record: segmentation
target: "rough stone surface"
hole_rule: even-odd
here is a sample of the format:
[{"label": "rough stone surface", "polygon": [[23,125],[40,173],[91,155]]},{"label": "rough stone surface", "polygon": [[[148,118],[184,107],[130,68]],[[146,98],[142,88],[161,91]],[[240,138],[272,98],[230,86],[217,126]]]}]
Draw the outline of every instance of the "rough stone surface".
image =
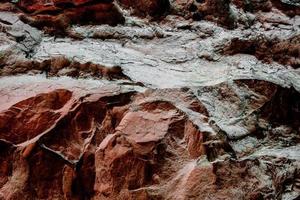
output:
[{"label": "rough stone surface", "polygon": [[117,1],[121,3],[120,4],[128,8],[132,8],[133,10],[133,14],[139,15],[140,16],[144,16],[148,15],[156,17],[161,15],[168,11],[170,4],[168,0],[119,0]]},{"label": "rough stone surface", "polygon": [[[36,0],[33,1],[29,0],[18,0],[15,6],[19,11],[21,13],[20,18],[23,22],[27,23],[32,26],[42,29],[47,33],[54,35],[64,36],[69,33],[69,29],[71,25],[76,24],[103,24],[116,25],[124,22],[124,18],[121,12],[112,1],[104,0],[100,1],[88,0]],[[7,7],[6,10],[10,10]],[[5,6],[3,9],[5,10]]]},{"label": "rough stone surface", "polygon": [[114,1],[70,0],[35,1],[20,0],[16,1],[1,1],[0,6],[0,200],[64,199],[69,200],[91,199],[98,200],[124,199],[135,200],[241,199],[249,200],[264,199],[296,200],[300,198],[300,70],[299,65],[300,50],[299,35],[300,31],[299,4],[296,0],[221,0],[172,0]]}]

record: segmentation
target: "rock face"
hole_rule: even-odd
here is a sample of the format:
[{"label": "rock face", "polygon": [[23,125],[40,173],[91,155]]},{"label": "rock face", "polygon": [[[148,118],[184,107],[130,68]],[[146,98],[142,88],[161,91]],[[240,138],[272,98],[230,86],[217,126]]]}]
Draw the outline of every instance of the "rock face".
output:
[{"label": "rock face", "polygon": [[52,0],[48,1],[44,0],[37,0],[33,1],[29,0],[21,0],[17,2],[17,7],[26,13],[21,15],[20,19],[24,22],[38,28],[43,29],[48,33],[53,34],[65,36],[68,32],[68,28],[73,24],[103,24],[116,25],[124,22],[124,18],[119,10],[112,1],[102,0],[104,1],[82,0]]},{"label": "rock face", "polygon": [[169,0],[119,0],[120,4],[128,8],[133,8],[134,10],[134,12],[132,13],[142,16],[146,16],[147,14],[151,16],[157,16],[161,15],[166,12],[169,8],[170,5]]},{"label": "rock face", "polygon": [[0,200],[63,199],[67,200],[80,199],[108,200],[115,199],[136,200],[239,199],[251,200],[258,199],[272,199],[295,200],[300,198],[300,84],[299,2],[290,0],[209,1],[177,0],[164,1],[160,0],[124,1],[61,0],[41,1],[18,0],[0,2]]},{"label": "rock face", "polygon": [[85,63],[82,63],[70,60],[65,57],[62,56],[58,57],[54,57],[50,59],[41,62],[29,60],[27,59],[21,60],[11,64],[4,65],[1,71],[2,76],[8,75],[12,75],[27,73],[39,74],[45,72],[47,77],[52,76],[61,76],[65,75],[76,78],[81,78],[89,75],[99,79],[103,78],[111,80],[114,79],[131,79],[122,72],[122,68],[119,66],[106,67],[106,66],[89,62]]},{"label": "rock face", "polygon": [[[203,87],[195,90],[175,89],[150,90],[144,93],[122,91],[111,88],[100,88],[92,94],[80,96],[65,89],[56,90],[29,98],[14,105],[1,113],[0,135],[4,147],[1,158],[2,174],[1,198],[44,199],[48,197],[63,199],[80,199],[84,198],[103,199],[179,199],[192,198],[201,199],[211,197],[218,199],[225,197],[231,199],[236,197],[248,199],[259,198],[274,198],[279,195],[284,195],[283,191],[297,194],[297,172],[299,165],[297,155],[281,158],[276,156],[276,150],[279,155],[285,151],[292,151],[291,146],[281,150],[277,148],[281,141],[280,135],[290,135],[285,140],[296,139],[300,113],[298,109],[300,97],[298,92],[281,88],[268,82],[252,81],[237,81],[233,85],[223,84],[212,87]],[[232,103],[225,103],[221,109],[226,110],[235,105],[239,113],[239,104],[245,103],[249,113],[244,113],[245,117],[240,116],[238,125],[231,125],[226,122],[211,123],[208,118],[220,113],[214,113],[203,99],[208,98],[216,103],[227,99]],[[265,145],[255,142],[251,145],[261,145],[268,147],[268,143],[275,145],[268,156],[267,150],[248,155],[252,148],[238,147],[248,140],[265,141]],[[232,91],[235,86],[256,98],[244,103],[238,93]],[[279,101],[284,96],[291,100],[289,109]],[[238,132],[228,132],[230,125],[245,131],[244,135]],[[287,181],[293,186],[290,192],[286,187]],[[277,165],[289,170],[279,172]],[[224,97],[230,91],[232,96]],[[272,127],[265,127],[266,123]],[[273,175],[271,169],[276,171]],[[276,108],[271,107],[276,103]]]},{"label": "rock face", "polygon": [[299,68],[300,64],[300,52],[299,48],[300,44],[300,36],[296,34],[296,36],[289,38],[286,40],[279,40],[277,39],[269,40],[266,38],[257,38],[242,40],[244,39],[235,38],[231,41],[229,45],[224,48],[223,50],[225,54],[233,54],[242,53],[249,54],[253,55],[259,59],[269,63],[273,61],[276,61],[282,64],[291,66],[294,68]]},{"label": "rock face", "polygon": [[[175,13],[185,16],[187,18],[191,18],[195,20],[209,20],[218,23],[224,27],[231,29],[236,28],[239,24],[243,24],[247,26],[253,23],[253,14],[259,13],[260,11],[265,12],[272,12],[272,9],[277,9],[281,12],[285,13],[287,16],[294,17],[299,15],[299,3],[293,1],[277,0],[218,0],[173,0],[171,4]],[[254,20],[260,20],[259,18]]]}]

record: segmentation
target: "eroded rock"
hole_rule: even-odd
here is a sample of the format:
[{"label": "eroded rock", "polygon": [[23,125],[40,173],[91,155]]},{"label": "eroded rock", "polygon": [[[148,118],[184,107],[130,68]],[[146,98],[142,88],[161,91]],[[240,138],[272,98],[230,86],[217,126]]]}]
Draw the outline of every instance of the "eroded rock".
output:
[{"label": "eroded rock", "polygon": [[290,38],[285,40],[274,39],[260,38],[255,38],[247,40],[239,39],[240,38],[235,38],[222,50],[224,54],[228,54],[231,55],[235,54],[240,53],[250,54],[256,56],[257,58],[266,62],[270,62],[275,61],[285,65],[289,65],[295,68],[299,68],[300,60],[300,53],[299,48],[300,44],[299,35]]},{"label": "eroded rock", "polygon": [[[292,0],[208,1],[170,0],[170,10],[167,1],[110,1],[74,0],[32,1],[20,0],[16,5],[7,1],[0,5],[0,200],[23,199],[27,200],[38,199],[176,199],[180,200],[191,199],[300,199],[299,95],[300,88],[299,75],[299,28],[298,3]],[[54,36],[46,35],[32,26],[40,28]],[[117,9],[116,3],[120,4],[122,10]],[[17,18],[22,13],[21,18],[27,25]]]},{"label": "eroded rock", "polygon": [[133,13],[141,16],[146,16],[147,14],[151,16],[159,16],[163,14],[168,10],[170,5],[169,0],[126,0],[118,0],[119,3],[127,8],[131,8],[135,10],[134,11]]},{"label": "eroded rock", "polygon": [[45,30],[47,33],[64,36],[68,34],[68,30],[72,24],[103,24],[116,25],[124,22],[124,18],[122,14],[118,8],[111,1],[107,1],[97,2],[89,0],[85,1],[32,1],[22,0],[17,2],[17,6],[26,12],[31,14],[24,14],[19,17],[24,22],[32,26]]},{"label": "eroded rock", "polygon": [[20,74],[29,73],[38,74],[45,73],[47,77],[54,76],[68,76],[76,78],[84,77],[88,76],[101,79],[102,78],[110,80],[115,79],[125,79],[130,80],[123,72],[122,67],[118,66],[107,67],[99,64],[95,64],[91,62],[83,63],[71,60],[65,57],[61,56],[62,57],[54,57],[50,59],[39,62],[26,59],[15,61],[13,64],[9,61],[3,60],[2,63],[3,67],[0,71],[1,76],[13,75]]}]

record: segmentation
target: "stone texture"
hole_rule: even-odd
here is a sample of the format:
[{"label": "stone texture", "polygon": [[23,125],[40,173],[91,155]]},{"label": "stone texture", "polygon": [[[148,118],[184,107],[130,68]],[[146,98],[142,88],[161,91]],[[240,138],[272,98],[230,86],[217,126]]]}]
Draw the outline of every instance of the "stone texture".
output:
[{"label": "stone texture", "polygon": [[134,13],[141,16],[146,16],[147,14],[151,16],[159,16],[165,13],[169,8],[170,3],[169,2],[168,0],[118,0],[118,2],[125,7],[134,9]]},{"label": "stone texture", "polygon": [[0,200],[63,199],[67,200],[92,199],[106,200],[117,199],[140,200],[233,199],[272,199],[295,200],[300,198],[300,129],[299,18],[297,1],[288,0],[215,1],[171,0],[169,9],[166,1],[109,1],[75,0],[29,1],[21,0],[12,2],[7,0],[0,3]]},{"label": "stone texture", "polygon": [[228,54],[233,55],[233,54],[242,53],[249,54],[253,55],[259,59],[269,63],[273,61],[276,61],[282,64],[291,66],[294,68],[299,68],[300,64],[300,53],[299,49],[300,43],[300,39],[299,34],[293,37],[286,40],[271,39],[263,38],[248,39],[242,40],[244,39],[235,38],[230,42],[228,46],[225,46],[223,50],[224,54]]},{"label": "stone texture", "polygon": [[[234,105],[241,105],[239,93],[230,94],[226,88],[233,87],[226,84],[201,88],[198,98],[189,91],[177,89],[151,90],[144,93],[120,92],[111,93],[104,88],[95,93],[78,97],[75,92],[61,89],[35,96],[14,105],[1,113],[1,130],[0,135],[4,153],[1,157],[1,194],[8,199],[19,198],[29,199],[36,198],[43,199],[48,197],[70,199],[92,198],[97,199],[140,199],[181,199],[224,198],[229,199],[237,197],[246,199],[261,198],[274,198],[286,188],[281,184],[288,180],[297,185],[295,174],[299,166],[297,159],[287,162],[282,158],[276,158],[250,155],[246,157],[248,149],[238,153],[234,147],[246,136],[232,137],[234,127],[239,125],[222,124],[222,121],[216,121],[214,125],[208,122],[208,117],[221,116],[221,111],[214,112],[204,99],[209,98],[215,102],[224,101],[224,113]],[[273,127],[284,124],[295,128],[299,127],[299,121],[295,121],[300,114],[297,109],[300,94],[289,89],[284,90],[267,82],[251,81],[237,81],[235,86],[245,90],[257,98],[243,106],[259,118],[258,120],[250,116],[246,118],[241,117],[240,129],[249,129],[248,137],[267,138],[273,129],[267,129],[259,122],[263,120]],[[279,109],[287,110],[285,105],[280,102],[282,95],[294,102],[287,114],[279,114]],[[278,165],[286,168],[285,175],[272,174],[270,170]],[[14,155],[12,166],[7,162],[10,155]],[[258,129],[264,130],[265,136],[259,136]],[[297,137],[294,132],[288,137]],[[216,94],[221,98],[213,100]],[[257,128],[252,130],[253,123]],[[272,145],[280,145],[274,141]],[[277,108],[269,107],[275,104]],[[274,139],[269,138],[269,143]],[[197,113],[198,117],[192,117]],[[26,108],[30,108],[30,112]]]},{"label": "stone texture", "polygon": [[116,25],[124,22],[124,18],[117,7],[110,1],[105,1],[81,0],[67,1],[63,0],[47,1],[33,1],[21,0],[16,4],[20,9],[25,11],[25,13],[30,13],[30,15],[26,14],[22,15],[20,19],[24,22],[41,29],[44,29],[47,33],[60,35],[65,36],[68,32],[68,28],[73,24],[103,24]]}]

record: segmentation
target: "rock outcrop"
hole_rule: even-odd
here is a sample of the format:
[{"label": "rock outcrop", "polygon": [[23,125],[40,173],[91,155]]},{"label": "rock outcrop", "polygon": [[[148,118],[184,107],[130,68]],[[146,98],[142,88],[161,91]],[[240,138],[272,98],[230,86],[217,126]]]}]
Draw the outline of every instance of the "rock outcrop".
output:
[{"label": "rock outcrop", "polygon": [[296,200],[300,198],[300,82],[299,3],[294,0],[220,0],[169,0],[116,1],[106,0],[61,0],[39,1],[20,0],[16,1],[1,1],[0,6],[0,200],[64,199],[69,200],[85,199],[104,200],[122,199],[127,200],[164,200],[243,199],[247,200],[264,199]]},{"label": "rock outcrop", "polygon": [[250,39],[252,38],[244,39],[234,38],[229,44],[222,49],[223,53],[231,55],[239,53],[249,54],[253,55],[259,59],[269,63],[273,61],[279,62],[284,65],[289,65],[295,68],[299,68],[300,64],[300,48],[299,50],[300,42],[300,36],[296,34],[296,36],[283,40],[263,38],[256,38]]},{"label": "rock outcrop", "polygon": [[[104,24],[115,25],[119,24],[124,23],[124,17],[120,11],[112,1],[102,0],[104,1],[84,0],[52,0],[48,1],[44,0],[20,0],[16,2],[16,7],[20,9],[23,14],[19,17],[22,21],[30,25],[46,31],[46,33],[63,36],[67,35],[69,29],[71,25],[76,24]],[[8,10],[10,8],[5,8]]]},{"label": "rock outcrop", "polygon": [[85,63],[81,63],[77,61],[71,60],[65,57],[61,56],[62,57],[54,57],[48,60],[45,60],[41,62],[26,59],[17,61],[12,63],[8,63],[2,62],[2,68],[0,73],[2,76],[9,75],[14,75],[28,73],[36,74],[40,74],[45,73],[47,77],[54,76],[64,76],[64,75],[76,78],[88,77],[88,76],[100,79],[106,79],[110,80],[115,79],[130,79],[122,72],[122,68],[119,66],[112,66],[108,67],[90,62]]},{"label": "rock outcrop", "polygon": [[[284,153],[285,150],[276,150],[282,139],[273,137],[274,132],[282,125],[289,127],[289,133],[281,132],[276,134],[289,134],[288,138],[298,138],[296,133],[299,126],[299,109],[299,93],[266,82],[252,81],[238,81],[232,86],[224,84],[218,86],[200,88],[197,96],[190,90],[173,89],[157,90],[150,90],[144,93],[121,91],[113,92],[114,89],[99,88],[97,92],[81,96],[66,89],[61,89],[37,95],[20,102],[1,112],[0,138],[4,147],[1,159],[1,181],[2,187],[0,191],[2,198],[43,199],[47,198],[74,199],[90,198],[97,199],[181,199],[192,198],[199,199],[211,197],[217,199],[225,197],[229,199],[237,197],[248,199],[259,198],[273,198],[284,195],[283,191],[293,194],[297,191],[297,172],[299,164],[296,158],[276,158],[262,152],[251,154],[255,147],[236,149],[244,139],[262,140],[273,145],[270,150]],[[233,106],[245,115],[230,113],[239,116],[239,123],[235,125],[223,121],[210,122],[209,118],[221,116],[219,112],[216,113],[206,101],[198,100],[203,98],[218,99],[215,103],[224,100],[229,102],[223,105],[224,113]],[[255,97],[252,101],[242,101],[239,92],[224,97],[236,86]],[[280,100],[283,95],[287,98],[291,94],[290,111]],[[246,130],[244,134],[231,132],[234,127]],[[294,185],[290,193],[284,182]],[[244,104],[248,111],[239,110],[239,104]],[[282,175],[277,166],[287,169]],[[264,127],[267,122],[270,128]]]}]

